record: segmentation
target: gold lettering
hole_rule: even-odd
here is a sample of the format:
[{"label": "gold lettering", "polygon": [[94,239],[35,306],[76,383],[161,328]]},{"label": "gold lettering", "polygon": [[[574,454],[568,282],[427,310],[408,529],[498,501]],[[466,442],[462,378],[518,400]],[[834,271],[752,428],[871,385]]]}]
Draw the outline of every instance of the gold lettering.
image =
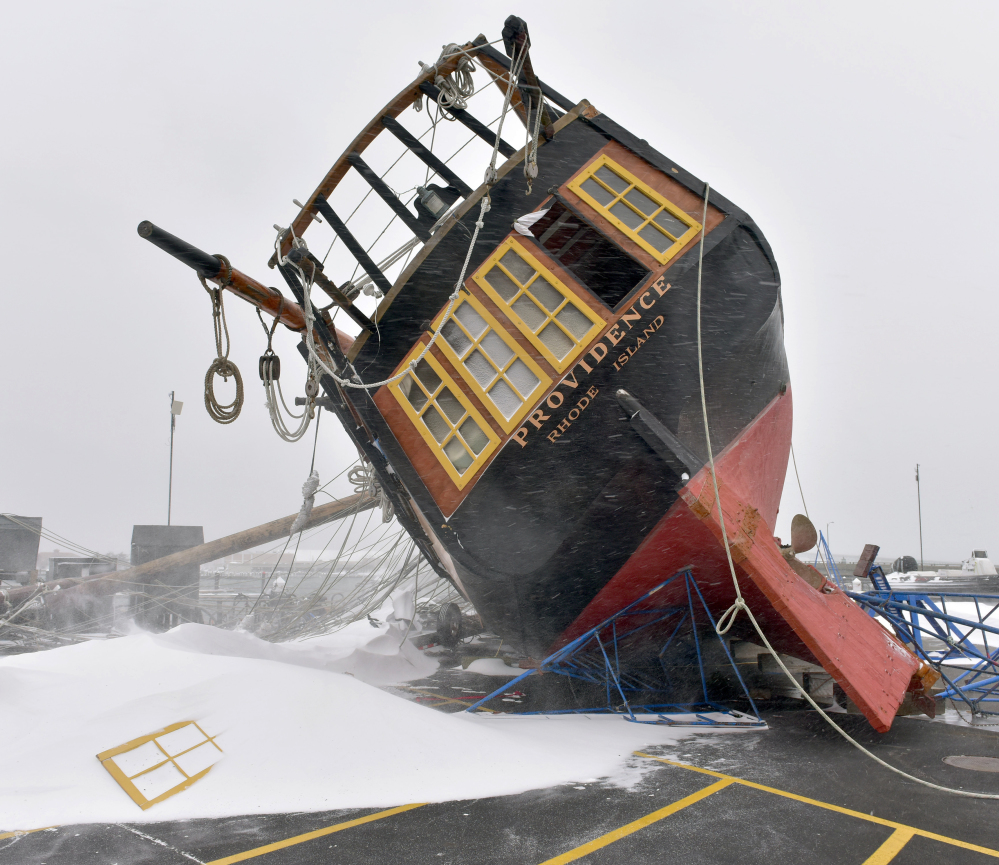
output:
[{"label": "gold lettering", "polygon": [[623,333],[614,333],[619,330],[619,325],[615,323],[605,335],[614,347],[620,342],[624,335]]},{"label": "gold lettering", "polygon": [[646,298],[650,297],[650,292],[646,291],[640,298],[639,302],[643,309],[649,309],[654,305],[655,301],[654,298],[651,303],[647,304],[645,302]]},{"label": "gold lettering", "polygon": [[583,360],[579,360],[577,363],[578,366],[582,366],[588,375],[592,370]]},{"label": "gold lettering", "polygon": [[537,429],[541,429],[541,423],[551,418],[550,415],[544,415],[542,409],[537,409],[528,419]]},{"label": "gold lettering", "polygon": [[664,295],[671,287],[671,284],[667,283],[664,288],[663,285],[664,277],[660,277],[653,285],[660,297]]},{"label": "gold lettering", "polygon": [[527,442],[528,431],[527,427],[521,427],[513,434],[512,438],[518,442],[523,447],[525,447]]},{"label": "gold lettering", "polygon": [[[546,402],[549,407],[553,409],[556,409],[563,403],[564,399],[563,395],[559,391],[554,391],[549,396]],[[557,397],[557,402],[552,401]]]},{"label": "gold lettering", "polygon": [[596,363],[598,364],[608,355],[608,348],[602,344],[604,343],[597,342],[588,353],[593,356]]},{"label": "gold lettering", "polygon": [[641,319],[641,313],[637,312],[634,306],[622,315],[621,320],[628,325],[629,329],[634,328],[630,321],[636,321]]},{"label": "gold lettering", "polygon": [[558,429],[561,433],[565,431],[572,425],[568,419],[564,419],[563,421],[558,424]]},{"label": "gold lettering", "polygon": [[627,352],[617,358],[617,363],[623,366],[623,365],[627,363],[630,358]]},{"label": "gold lettering", "polygon": [[655,326],[657,330],[661,327],[664,322],[664,319],[662,315],[658,315],[652,322]]},{"label": "gold lettering", "polygon": [[574,421],[579,417],[580,413],[580,409],[574,407],[574,408],[569,411],[568,415],[568,419]]},{"label": "gold lettering", "polygon": [[645,343],[646,340],[641,337],[639,337],[636,342],[635,348],[637,349],[638,348]]},{"label": "gold lettering", "polygon": [[590,401],[588,397],[584,396],[577,404],[580,410],[580,411],[585,410]]},{"label": "gold lettering", "polygon": [[547,435],[548,440],[554,443],[557,438],[560,437],[560,433],[556,430],[554,430]]},{"label": "gold lettering", "polygon": [[595,386],[591,386],[587,391],[587,394],[591,399],[595,397],[599,391]]},{"label": "gold lettering", "polygon": [[576,380],[574,372],[566,375],[560,383],[561,384],[568,383],[572,389],[578,386],[578,381]]}]

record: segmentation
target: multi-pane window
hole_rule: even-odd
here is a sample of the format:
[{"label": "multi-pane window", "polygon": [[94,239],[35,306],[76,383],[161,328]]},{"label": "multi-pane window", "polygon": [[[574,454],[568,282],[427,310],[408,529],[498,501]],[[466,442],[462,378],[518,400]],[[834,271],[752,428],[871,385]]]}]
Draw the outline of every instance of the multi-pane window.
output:
[{"label": "multi-pane window", "polygon": [[458,300],[449,319],[441,330],[442,348],[457,369],[496,418],[505,432],[512,432],[531,405],[531,400],[543,390],[551,381],[528,355],[503,329],[477,299],[465,296]]},{"label": "multi-pane window", "polygon": [[603,326],[603,320],[564,285],[533,256],[511,238],[504,242],[475,275],[475,280],[500,307],[511,314],[511,319],[558,372],[565,370]]},{"label": "multi-pane window", "polygon": [[[458,487],[462,488],[498,445],[499,439],[435,358],[429,353],[406,376],[390,385],[400,403]],[[403,365],[408,365],[411,358],[417,356],[424,346],[420,342]]]},{"label": "multi-pane window", "polygon": [[681,250],[683,245],[695,236],[701,227],[695,220],[646,184],[607,157],[603,154],[568,185],[571,189],[660,262],[665,263]]}]

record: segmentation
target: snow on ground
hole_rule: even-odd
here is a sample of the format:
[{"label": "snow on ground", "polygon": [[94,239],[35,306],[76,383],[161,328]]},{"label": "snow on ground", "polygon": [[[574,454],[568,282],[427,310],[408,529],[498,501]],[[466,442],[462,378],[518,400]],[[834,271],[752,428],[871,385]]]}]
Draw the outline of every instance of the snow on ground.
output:
[{"label": "snow on ground", "polygon": [[[0,659],[0,725],[9,741],[0,756],[0,831],[87,822],[138,822],[247,814],[369,807],[503,795],[585,779],[620,776],[633,750],[677,741],[684,732],[608,717],[496,718],[443,714],[385,692],[363,681],[401,681],[425,676],[437,666],[401,640],[398,621],[376,630],[365,620],[335,635],[298,643],[271,644],[252,635],[187,624],[162,635],[139,634]],[[188,789],[143,812],[129,799],[94,755],[178,721],[196,720],[226,753],[208,775]]]}]

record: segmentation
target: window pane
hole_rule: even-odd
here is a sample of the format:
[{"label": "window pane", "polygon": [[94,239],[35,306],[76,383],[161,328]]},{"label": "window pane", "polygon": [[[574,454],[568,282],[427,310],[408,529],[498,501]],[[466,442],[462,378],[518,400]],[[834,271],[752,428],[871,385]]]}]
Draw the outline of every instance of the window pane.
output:
[{"label": "window pane", "polygon": [[559,322],[580,341],[593,325],[591,321],[578,309],[570,303],[566,305],[563,309],[556,317]]},{"label": "window pane", "polygon": [[533,331],[537,330],[547,319],[546,314],[526,295],[522,295],[511,307],[531,329]]},{"label": "window pane", "polygon": [[431,433],[439,444],[449,434],[451,428],[437,410],[434,405],[430,405],[424,414],[423,419]]},{"label": "window pane", "polygon": [[430,394],[434,393],[441,383],[441,379],[425,359],[420,361],[415,370],[416,375],[426,388]]},{"label": "window pane", "polygon": [[636,188],[628,192],[624,198],[646,216],[651,216],[658,209],[660,205]]},{"label": "window pane", "polygon": [[527,283],[535,273],[535,269],[511,249],[506,252],[500,260],[503,266],[523,285]]},{"label": "window pane", "polygon": [[499,267],[494,266],[487,275],[486,279],[502,298],[508,302],[517,294],[520,289]]},{"label": "window pane", "polygon": [[453,320],[449,320],[441,330],[441,334],[447,342],[460,358],[471,345],[471,342],[460,328]]},{"label": "window pane", "polygon": [[594,180],[589,178],[581,184],[581,188],[601,205],[608,206],[614,199],[614,195],[608,191]]},{"label": "window pane", "polygon": [[489,439],[476,422],[470,416],[462,425],[459,430],[466,443],[476,456],[477,456],[488,443]]},{"label": "window pane", "polygon": [[441,408],[448,419],[455,425],[465,413],[465,408],[459,401],[449,388],[445,388],[438,396],[436,400],[437,405]]},{"label": "window pane", "polygon": [[535,298],[550,312],[554,311],[564,300],[563,295],[549,283],[540,274],[528,289]]},{"label": "window pane", "polygon": [[459,437],[455,436],[448,443],[444,448],[445,453],[460,474],[465,472],[474,460],[461,443]]},{"label": "window pane", "polygon": [[668,211],[668,210],[664,209],[653,219],[657,224],[665,229],[677,239],[683,235],[690,227],[675,217]]},{"label": "window pane", "polygon": [[499,368],[503,368],[514,354],[514,353],[495,331],[491,331],[480,343],[480,348],[493,362]]},{"label": "window pane", "polygon": [[622,201],[620,201],[611,208],[610,212],[629,228],[636,229],[645,221],[640,215],[636,213]]},{"label": "window pane", "polygon": [[597,177],[611,188],[620,194],[630,185],[629,182],[615,174],[611,169],[606,166],[602,166],[593,173]]},{"label": "window pane", "polygon": [[478,338],[485,330],[488,326],[486,322],[472,306],[467,302],[461,304],[455,311],[455,316],[474,338]]},{"label": "window pane", "polygon": [[465,361],[465,366],[469,370],[483,388],[493,381],[497,374],[496,371],[480,350],[475,350]]},{"label": "window pane", "polygon": [[539,380],[537,377],[522,360],[516,359],[505,374],[524,398],[528,397],[532,394],[539,384]]},{"label": "window pane", "polygon": [[674,241],[666,236],[651,223],[639,232],[640,237],[660,252],[664,252],[672,246]]},{"label": "window pane", "polygon": [[506,418],[510,418],[521,407],[522,401],[519,396],[504,379],[500,378],[488,393],[490,397],[497,407]]},{"label": "window pane", "polygon": [[560,360],[566,356],[574,347],[573,341],[560,330],[556,324],[550,323],[545,329],[538,334],[542,342],[555,357]]},{"label": "window pane", "polygon": [[405,396],[416,411],[419,412],[427,402],[427,397],[413,377],[410,374],[400,381],[400,389]]}]

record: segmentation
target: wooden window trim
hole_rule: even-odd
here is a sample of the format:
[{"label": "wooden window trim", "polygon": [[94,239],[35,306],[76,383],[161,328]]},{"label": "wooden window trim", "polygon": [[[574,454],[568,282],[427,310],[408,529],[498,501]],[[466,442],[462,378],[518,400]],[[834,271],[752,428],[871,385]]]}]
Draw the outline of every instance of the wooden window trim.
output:
[{"label": "wooden window trim", "polygon": [[[665,264],[682,251],[688,242],[698,235],[701,229],[700,224],[676,205],[603,152],[567,184],[567,188],[661,264]],[[634,230],[612,214],[608,207],[595,200],[581,187],[584,182],[593,177],[596,183],[601,183],[594,175],[602,167],[606,167],[631,185],[624,193],[608,190],[616,197],[611,206],[619,201],[625,201],[624,197],[631,188],[635,188],[655,202],[688,227],[687,231],[675,240],[669,248],[661,252],[646,241]],[[641,214],[647,225],[651,221],[651,217]]]},{"label": "wooden window trim", "polygon": [[[500,439],[490,424],[475,407],[463,390],[435,356],[429,350],[423,358],[441,379],[443,385],[448,386],[470,416],[479,426],[489,440],[464,473],[459,473],[443,450],[444,446],[457,431],[457,426],[444,416],[454,432],[439,444],[401,389],[402,378],[387,386],[421,437],[436,457],[458,489],[463,489],[474,477],[500,445]],[[421,339],[407,355],[400,367],[416,377],[409,367],[410,362],[418,357],[425,346]],[[434,403],[442,388],[438,388],[430,398],[429,402]]]},{"label": "wooden window trim", "polygon": [[[531,394],[523,395],[522,407],[508,420],[494,403],[488,394],[467,368],[442,335],[435,343],[447,358],[456,372],[468,386],[506,434],[512,433],[535,405],[535,396],[545,393],[553,381],[523,347],[512,337],[507,329],[496,319],[479,299],[470,294],[462,294],[452,310],[450,318],[456,319],[455,314],[462,303],[467,303],[479,314],[510,349],[531,371],[540,381]],[[435,333],[442,323],[443,309],[432,323],[432,329]],[[477,347],[486,334],[472,340],[473,349]]]},{"label": "wooden window trim", "polygon": [[[551,268],[524,244],[520,243],[515,237],[510,236],[486,259],[473,276],[473,280],[523,334],[545,360],[559,373],[570,368],[604,327],[606,323],[588,301],[556,275]],[[485,277],[495,264],[519,287],[519,281],[498,261],[511,249],[529,264],[569,300],[575,301],[575,305],[593,325],[581,338],[566,334],[577,346],[562,359],[557,358],[516,312],[510,303],[504,300],[488,282]],[[542,305],[537,304],[564,333],[566,329]],[[530,286],[524,288],[515,296],[514,301],[525,292],[530,293]]]}]

